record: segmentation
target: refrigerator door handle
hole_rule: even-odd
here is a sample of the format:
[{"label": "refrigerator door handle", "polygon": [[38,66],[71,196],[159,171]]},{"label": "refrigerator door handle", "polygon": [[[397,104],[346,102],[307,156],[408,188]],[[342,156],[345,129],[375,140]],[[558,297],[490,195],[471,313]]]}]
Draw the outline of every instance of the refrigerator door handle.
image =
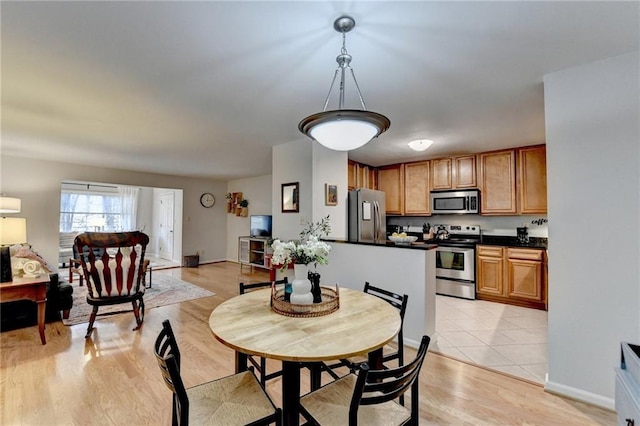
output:
[{"label": "refrigerator door handle", "polygon": [[380,209],[378,201],[375,201],[374,204],[375,228],[374,226],[374,242],[378,242],[380,238],[381,229],[380,225],[381,219],[380,213]]}]

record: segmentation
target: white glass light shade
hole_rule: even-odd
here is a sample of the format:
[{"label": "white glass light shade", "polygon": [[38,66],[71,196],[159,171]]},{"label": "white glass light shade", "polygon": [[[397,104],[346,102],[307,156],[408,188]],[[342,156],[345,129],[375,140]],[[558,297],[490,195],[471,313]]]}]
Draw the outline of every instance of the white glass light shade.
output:
[{"label": "white glass light shade", "polygon": [[409,147],[415,151],[423,151],[427,149],[434,143],[432,140],[424,139],[422,140],[415,140],[411,141],[408,143]]},{"label": "white glass light shade", "polygon": [[22,244],[27,242],[26,227],[26,218],[2,217],[0,220],[0,244],[5,245]]},{"label": "white glass light shade", "polygon": [[340,151],[352,150],[362,146],[389,128],[390,122],[388,118],[375,112],[359,110],[333,110],[314,114],[302,120],[298,126],[300,131],[314,139],[327,148]]},{"label": "white glass light shade", "polygon": [[17,198],[9,197],[0,197],[0,213],[19,213],[21,209],[21,200]]}]

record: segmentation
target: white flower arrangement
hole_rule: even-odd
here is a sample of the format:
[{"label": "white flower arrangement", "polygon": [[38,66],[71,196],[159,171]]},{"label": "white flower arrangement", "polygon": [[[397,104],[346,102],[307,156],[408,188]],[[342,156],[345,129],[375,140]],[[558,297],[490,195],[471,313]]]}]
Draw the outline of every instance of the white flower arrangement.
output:
[{"label": "white flower arrangement", "polygon": [[328,257],[331,247],[326,243],[319,240],[318,232],[326,237],[331,230],[328,223],[329,215],[316,224],[308,223],[307,228],[300,233],[303,241],[293,241],[283,242],[277,239],[272,242],[273,253],[271,261],[273,265],[281,265],[284,269],[290,264],[312,264],[328,265]]}]

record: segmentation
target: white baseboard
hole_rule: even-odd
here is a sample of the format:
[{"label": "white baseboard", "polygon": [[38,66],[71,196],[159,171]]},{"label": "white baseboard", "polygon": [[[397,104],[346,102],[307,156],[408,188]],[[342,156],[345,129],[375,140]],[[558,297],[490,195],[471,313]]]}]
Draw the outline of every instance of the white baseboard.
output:
[{"label": "white baseboard", "polygon": [[547,381],[545,385],[545,391],[594,405],[603,408],[611,410],[615,410],[615,399],[606,397],[579,389],[554,382]]}]

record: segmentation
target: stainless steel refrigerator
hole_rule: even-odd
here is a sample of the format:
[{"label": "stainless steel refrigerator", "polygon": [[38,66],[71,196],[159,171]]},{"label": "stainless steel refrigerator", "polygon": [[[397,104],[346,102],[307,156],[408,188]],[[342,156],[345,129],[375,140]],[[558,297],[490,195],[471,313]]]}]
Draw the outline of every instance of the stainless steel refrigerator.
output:
[{"label": "stainless steel refrigerator", "polygon": [[349,191],[348,196],[349,227],[348,231],[349,241],[376,243],[385,243],[386,239],[386,226],[385,193],[380,191],[361,188]]}]

